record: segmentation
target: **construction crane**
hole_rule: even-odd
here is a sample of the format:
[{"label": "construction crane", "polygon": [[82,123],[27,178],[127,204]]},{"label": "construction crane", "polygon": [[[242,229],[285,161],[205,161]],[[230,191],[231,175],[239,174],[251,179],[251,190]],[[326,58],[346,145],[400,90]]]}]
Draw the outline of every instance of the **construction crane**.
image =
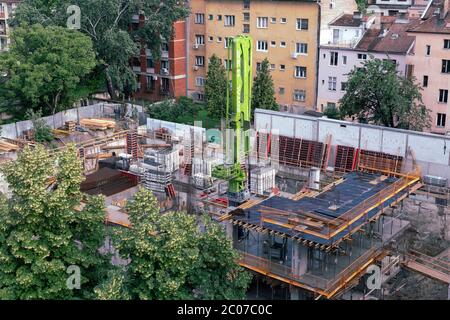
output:
[{"label": "construction crane", "polygon": [[250,146],[250,138],[249,134],[251,114],[252,71],[252,56],[253,42],[251,37],[241,35],[236,37],[228,39],[228,81],[231,77],[231,88],[228,84],[226,95],[226,123],[227,133],[232,133],[226,135],[224,141],[224,148],[226,156],[231,151],[232,155],[231,159],[225,157],[226,163],[213,169],[212,175],[217,178],[230,181],[227,194],[230,205],[237,206],[246,201],[250,198],[250,193],[247,187],[247,175],[242,163],[249,152]]}]

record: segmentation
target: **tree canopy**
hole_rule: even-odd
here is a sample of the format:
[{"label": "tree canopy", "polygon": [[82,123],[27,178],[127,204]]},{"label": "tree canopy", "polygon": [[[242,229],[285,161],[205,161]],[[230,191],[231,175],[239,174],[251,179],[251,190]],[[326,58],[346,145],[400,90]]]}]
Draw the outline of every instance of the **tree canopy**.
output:
[{"label": "tree canopy", "polygon": [[274,110],[278,111],[279,107],[276,101],[275,95],[275,91],[272,77],[270,73],[270,64],[268,60],[264,59],[260,67],[254,80],[252,94],[252,114],[256,108]]},{"label": "tree canopy", "polygon": [[77,92],[81,79],[91,72],[96,64],[91,40],[86,36],[78,32],[66,28],[53,26],[45,27],[37,25],[15,28],[11,36],[11,46],[10,50],[1,54],[0,65],[0,71],[4,76],[0,82],[0,93],[3,99],[0,103],[1,110],[13,115],[17,118],[24,118],[27,109],[31,109],[35,111],[42,110],[45,115],[52,114],[71,106],[79,97]]},{"label": "tree canopy", "polygon": [[[0,299],[60,299],[93,298],[93,289],[105,279],[109,264],[108,255],[100,254],[98,250],[104,242],[105,236],[103,199],[99,197],[88,197],[86,206],[80,211],[76,209],[80,204],[82,197],[79,186],[83,179],[81,164],[77,158],[74,147],[70,146],[56,158],[51,157],[43,147],[39,145],[33,150],[26,148],[20,153],[17,161],[7,164],[2,170],[12,192],[12,196],[9,200],[2,196],[0,203],[0,273]],[[67,287],[68,274],[66,269],[70,266],[78,266],[80,270],[80,290]]]},{"label": "tree canopy", "polygon": [[421,87],[415,83],[415,78],[408,79],[398,73],[396,64],[391,60],[387,59],[383,60],[370,58],[359,68],[355,67],[349,74],[347,85],[346,93],[340,101],[340,112],[342,116],[354,116],[361,122],[382,125],[389,127],[409,129],[420,131],[430,126],[430,117],[429,110],[423,105],[422,100]]},{"label": "tree canopy", "polygon": [[[131,57],[139,55],[139,45],[136,44],[135,39],[139,41],[153,52],[153,57],[159,57],[161,44],[171,38],[173,33],[173,23],[187,16],[189,12],[188,8],[183,1],[173,0],[87,0],[22,0],[16,11],[12,25],[36,24],[66,26],[69,16],[66,11],[69,5],[76,5],[81,9],[80,31],[90,37],[94,45],[98,64],[101,68],[97,71],[102,72],[110,95],[113,99],[117,99],[117,92],[121,93],[136,88],[136,78],[130,65],[129,61]],[[138,13],[142,13],[146,18],[146,24],[137,30],[129,31],[133,16]],[[94,77],[99,77],[95,73]]]},{"label": "tree canopy", "polygon": [[96,290],[98,297],[119,296],[134,299],[243,299],[251,276],[236,264],[237,253],[221,228],[207,217],[200,221],[200,226],[195,216],[180,212],[171,212],[161,215],[158,207],[157,200],[150,191],[142,188],[135,194],[133,201],[129,202],[127,209],[133,229],[119,229],[117,245],[121,255],[132,260],[125,270],[125,275],[118,273],[112,274],[106,285]]},{"label": "tree canopy", "polygon": [[222,63],[220,59],[215,55],[212,55],[209,63],[207,76],[205,84],[205,94],[207,109],[210,115],[218,119],[225,118],[226,108],[226,103],[227,77],[225,68]]}]

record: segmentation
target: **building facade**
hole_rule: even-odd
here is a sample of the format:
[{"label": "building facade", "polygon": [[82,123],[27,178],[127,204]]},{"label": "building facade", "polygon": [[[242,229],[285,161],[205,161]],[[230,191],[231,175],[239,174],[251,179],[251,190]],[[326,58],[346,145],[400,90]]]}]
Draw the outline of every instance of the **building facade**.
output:
[{"label": "building facade", "polygon": [[1,0],[0,3],[0,51],[6,50],[10,43],[10,38],[9,40],[10,32],[10,28],[8,22],[20,0]]},{"label": "building facade", "polygon": [[377,21],[375,17],[369,18],[356,15],[343,15],[330,24],[335,35],[331,44],[320,46],[319,67],[318,102],[318,111],[323,112],[329,107],[338,107],[339,101],[345,94],[348,75],[354,68],[362,65],[369,58],[388,59],[396,63],[398,72],[401,76],[410,76],[411,68],[407,62],[407,57],[413,48],[414,37],[408,35],[406,31],[412,24],[417,23],[417,20],[404,20],[393,17],[382,17],[381,21]]},{"label": "building facade", "polygon": [[357,5],[355,0],[322,0],[319,2],[320,6],[320,31],[320,45],[328,44],[332,41],[333,37],[333,32],[330,27],[329,24],[333,21],[338,17],[344,14],[351,14],[358,10]]},{"label": "building facade", "polygon": [[[174,23],[174,30],[173,37],[162,45],[159,59],[155,59],[149,49],[146,49],[145,44],[141,44],[140,56],[132,58],[132,67],[137,76],[138,88],[134,95],[135,98],[153,101],[158,101],[170,98],[174,98],[186,95],[186,79],[187,75],[186,70],[186,21],[178,21]],[[136,15],[133,18],[132,28],[137,29],[145,23],[145,17]]]},{"label": "building facade", "polygon": [[408,63],[414,66],[414,76],[421,84],[423,88],[422,95],[423,102],[432,113],[432,123],[431,132],[442,134],[450,134],[450,102],[449,98],[450,82],[450,0],[444,1],[435,1],[424,14],[420,24],[408,30],[410,35],[415,37],[415,43],[412,54],[408,56]]},{"label": "building facade", "polygon": [[259,65],[266,57],[270,62],[277,102],[281,105],[281,110],[297,113],[310,109],[314,109],[316,105],[317,59],[320,28],[320,11],[318,3],[312,0],[295,1],[269,1],[265,0],[249,1],[190,0],[191,14],[188,20],[189,39],[187,47],[188,57],[188,95],[199,101],[204,101],[204,85],[207,73],[208,61],[213,54],[217,55],[226,66],[227,62],[227,38],[242,34],[249,34],[254,40],[254,70],[255,76]]}]

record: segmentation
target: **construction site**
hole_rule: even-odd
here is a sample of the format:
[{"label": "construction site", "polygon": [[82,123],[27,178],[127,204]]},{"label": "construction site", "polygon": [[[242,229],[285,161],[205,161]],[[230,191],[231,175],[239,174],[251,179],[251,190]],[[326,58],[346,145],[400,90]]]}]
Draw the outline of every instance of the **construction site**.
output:
[{"label": "construction site", "polygon": [[[181,210],[194,215],[207,214],[222,225],[240,256],[238,263],[254,275],[248,298],[256,299],[450,299],[450,218],[449,197],[450,154],[442,145],[450,144],[449,137],[257,109],[254,115],[254,123],[250,125],[249,102],[245,100],[250,83],[247,71],[240,77],[232,76],[234,88],[245,92],[231,92],[230,118],[223,122],[222,130],[206,130],[199,125],[192,126],[146,118],[141,107],[136,117],[131,116],[134,106],[101,104],[90,107],[99,111],[85,115],[79,110],[47,120],[55,136],[53,144],[48,146],[51,154],[57,154],[70,143],[74,143],[86,177],[80,189],[87,194],[101,194],[105,196],[105,223],[113,227],[126,228],[131,226],[124,206],[140,186],[152,190],[159,202],[161,213],[171,210]],[[3,127],[0,148],[0,162],[13,161],[22,148],[35,145],[32,128],[15,123],[15,131],[8,127]],[[237,38],[241,53],[232,45],[233,58],[251,62],[251,48],[245,47],[247,41]],[[9,194],[7,184],[1,179],[1,193]],[[375,270],[376,282],[368,270]],[[72,113],[70,121],[64,117]]]}]

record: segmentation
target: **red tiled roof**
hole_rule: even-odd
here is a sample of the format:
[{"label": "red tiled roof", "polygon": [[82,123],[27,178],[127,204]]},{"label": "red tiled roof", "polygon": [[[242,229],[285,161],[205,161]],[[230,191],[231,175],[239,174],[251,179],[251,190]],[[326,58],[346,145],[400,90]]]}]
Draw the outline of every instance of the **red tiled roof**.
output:
[{"label": "red tiled roof", "polygon": [[427,33],[431,33],[450,34],[450,13],[447,13],[446,17],[444,19],[440,19],[438,15],[430,17],[429,19],[422,21],[416,26],[412,28],[409,29],[408,32]]}]

